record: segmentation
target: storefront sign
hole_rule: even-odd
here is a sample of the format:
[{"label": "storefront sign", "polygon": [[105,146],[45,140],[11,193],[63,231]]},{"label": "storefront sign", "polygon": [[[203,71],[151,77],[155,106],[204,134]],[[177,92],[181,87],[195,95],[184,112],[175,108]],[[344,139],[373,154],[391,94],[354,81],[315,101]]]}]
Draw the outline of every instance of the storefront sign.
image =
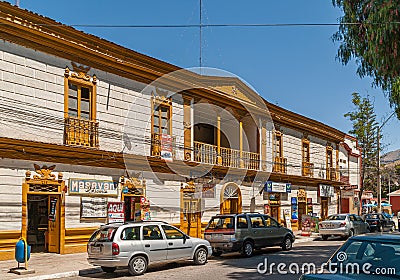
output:
[{"label": "storefront sign", "polygon": [[215,198],[215,184],[203,184],[202,187],[202,198]]},{"label": "storefront sign", "polygon": [[48,218],[49,221],[53,221],[53,223],[56,219],[56,212],[57,200],[59,200],[55,197],[51,197],[50,200],[50,208]]},{"label": "storefront sign", "polygon": [[320,184],[319,186],[320,196],[321,197],[334,197],[334,188],[333,186]]},{"label": "storefront sign", "polygon": [[298,203],[306,203],[306,193],[305,189],[300,188],[298,191],[297,197]]},{"label": "storefront sign", "polygon": [[77,195],[100,196],[118,196],[118,182],[109,181],[105,180],[85,179],[78,179],[71,178],[69,181],[69,195]]},{"label": "storefront sign", "polygon": [[295,220],[299,219],[298,218],[297,198],[296,197],[292,197],[291,200],[291,219]]},{"label": "storefront sign", "polygon": [[267,192],[287,193],[291,193],[291,184],[289,183],[280,183],[269,181],[267,181],[264,186],[264,191]]},{"label": "storefront sign", "polygon": [[172,146],[172,136],[167,134],[162,134],[161,137],[161,158],[166,161],[172,162],[173,161]]},{"label": "storefront sign", "polygon": [[150,201],[145,197],[141,197],[140,203],[141,211],[141,219],[142,221],[146,221],[151,220],[150,209]]},{"label": "storefront sign", "polygon": [[125,221],[124,206],[124,202],[108,202],[107,209],[107,213],[108,223],[123,222]]},{"label": "storefront sign", "polygon": [[354,190],[341,190],[341,198],[353,198],[355,194]]},{"label": "storefront sign", "polygon": [[272,193],[270,194],[269,195],[269,205],[272,206],[280,205],[280,194],[278,193]]},{"label": "storefront sign", "polygon": [[81,197],[81,219],[105,219],[107,216],[107,198],[101,197]]}]

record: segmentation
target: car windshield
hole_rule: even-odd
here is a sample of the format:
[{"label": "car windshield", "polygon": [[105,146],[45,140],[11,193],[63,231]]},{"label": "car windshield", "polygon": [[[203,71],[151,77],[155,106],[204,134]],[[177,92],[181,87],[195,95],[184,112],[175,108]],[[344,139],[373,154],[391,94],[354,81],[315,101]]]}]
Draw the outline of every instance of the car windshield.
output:
[{"label": "car windshield", "polygon": [[206,229],[233,229],[234,227],[234,217],[213,217],[209,223]]},{"label": "car windshield", "polygon": [[93,233],[90,239],[91,242],[112,242],[117,228],[115,227],[103,227],[105,228],[101,228]]},{"label": "car windshield", "polygon": [[376,214],[367,214],[366,217],[366,219],[379,219],[379,216]]},{"label": "car windshield", "polygon": [[387,272],[391,272],[390,274],[400,275],[400,242],[373,240],[374,241],[366,240],[349,240],[335,254],[330,260],[330,262],[342,265],[342,267],[352,269],[359,269],[359,273],[368,273],[362,270],[367,267],[369,272],[376,271],[376,268],[385,268]]},{"label": "car windshield", "polygon": [[346,216],[344,215],[333,215],[331,216],[330,216],[326,219],[329,220],[345,220]]}]

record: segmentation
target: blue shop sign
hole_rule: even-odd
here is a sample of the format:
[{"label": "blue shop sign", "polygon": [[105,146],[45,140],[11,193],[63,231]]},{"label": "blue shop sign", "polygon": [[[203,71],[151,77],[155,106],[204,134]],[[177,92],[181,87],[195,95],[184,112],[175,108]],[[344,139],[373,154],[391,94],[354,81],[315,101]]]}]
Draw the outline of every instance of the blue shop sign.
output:
[{"label": "blue shop sign", "polygon": [[269,181],[267,181],[264,186],[264,191],[266,192],[270,192],[287,193],[291,193],[291,184],[289,183],[280,183]]}]

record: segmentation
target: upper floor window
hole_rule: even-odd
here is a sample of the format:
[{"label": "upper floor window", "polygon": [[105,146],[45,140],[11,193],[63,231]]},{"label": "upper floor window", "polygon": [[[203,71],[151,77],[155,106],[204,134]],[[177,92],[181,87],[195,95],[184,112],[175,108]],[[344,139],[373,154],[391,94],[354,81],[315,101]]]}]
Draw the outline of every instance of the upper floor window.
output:
[{"label": "upper floor window", "polygon": [[302,158],[303,162],[310,162],[310,142],[307,140],[303,140],[302,145]]},{"label": "upper floor window", "polygon": [[276,157],[282,158],[283,156],[283,137],[281,132],[277,131],[275,133],[275,153]]},{"label": "upper floor window", "polygon": [[153,133],[160,134],[166,134],[170,135],[171,133],[171,106],[163,104],[159,104],[154,108],[153,123]]},{"label": "upper floor window", "polygon": [[64,143],[68,145],[84,146],[89,147],[99,147],[98,132],[98,122],[96,122],[96,84],[97,80],[95,75],[91,76],[87,74],[88,67],[77,66],[76,64],[72,63],[74,67],[74,71],[70,71],[68,67],[65,69],[64,80],[64,117],[65,121],[64,134]]},{"label": "upper floor window", "polygon": [[[82,70],[76,66],[76,71],[82,71],[80,72],[76,72],[70,71],[68,66],[65,71],[64,86],[64,99],[65,117],[70,117],[87,120],[96,120],[96,86],[97,80],[95,75],[92,77]],[[88,68],[85,69],[88,71]]]},{"label": "upper floor window", "polygon": [[92,117],[93,113],[92,104],[93,97],[92,96],[93,91],[91,86],[83,85],[70,81],[68,83],[68,116],[80,118],[89,120],[94,118]]}]

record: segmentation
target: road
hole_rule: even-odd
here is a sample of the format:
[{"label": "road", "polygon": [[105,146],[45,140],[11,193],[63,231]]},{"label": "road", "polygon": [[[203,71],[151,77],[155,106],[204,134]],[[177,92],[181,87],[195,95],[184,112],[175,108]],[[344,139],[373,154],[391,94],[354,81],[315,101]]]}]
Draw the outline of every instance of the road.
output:
[{"label": "road", "polygon": [[[296,244],[291,251],[283,252],[277,247],[265,249],[261,251],[256,251],[252,258],[244,258],[237,254],[226,254],[219,257],[211,257],[206,265],[202,266],[196,266],[191,262],[182,262],[165,264],[149,267],[148,272],[141,276],[134,277],[135,280],[154,279],[175,279],[204,280],[208,279],[213,280],[217,279],[221,280],[228,279],[245,279],[249,280],[256,279],[298,279],[301,274],[292,274],[289,270],[289,265],[293,263],[292,270],[295,270],[297,265],[301,268],[301,264],[313,262],[318,267],[331,256],[344,241],[336,239],[325,241],[314,241]],[[120,280],[127,279],[133,280],[133,277],[129,275],[128,271],[124,269],[109,274],[103,273],[94,274],[76,277],[64,278],[70,280],[77,279],[84,280],[107,279],[116,279]],[[272,263],[276,263],[272,270],[272,274],[267,273],[263,274],[257,272],[257,266],[266,261],[269,268]],[[278,263],[285,263],[287,268],[282,270],[289,272],[285,275],[277,273],[277,267]],[[263,270],[264,264],[261,268]]]}]

